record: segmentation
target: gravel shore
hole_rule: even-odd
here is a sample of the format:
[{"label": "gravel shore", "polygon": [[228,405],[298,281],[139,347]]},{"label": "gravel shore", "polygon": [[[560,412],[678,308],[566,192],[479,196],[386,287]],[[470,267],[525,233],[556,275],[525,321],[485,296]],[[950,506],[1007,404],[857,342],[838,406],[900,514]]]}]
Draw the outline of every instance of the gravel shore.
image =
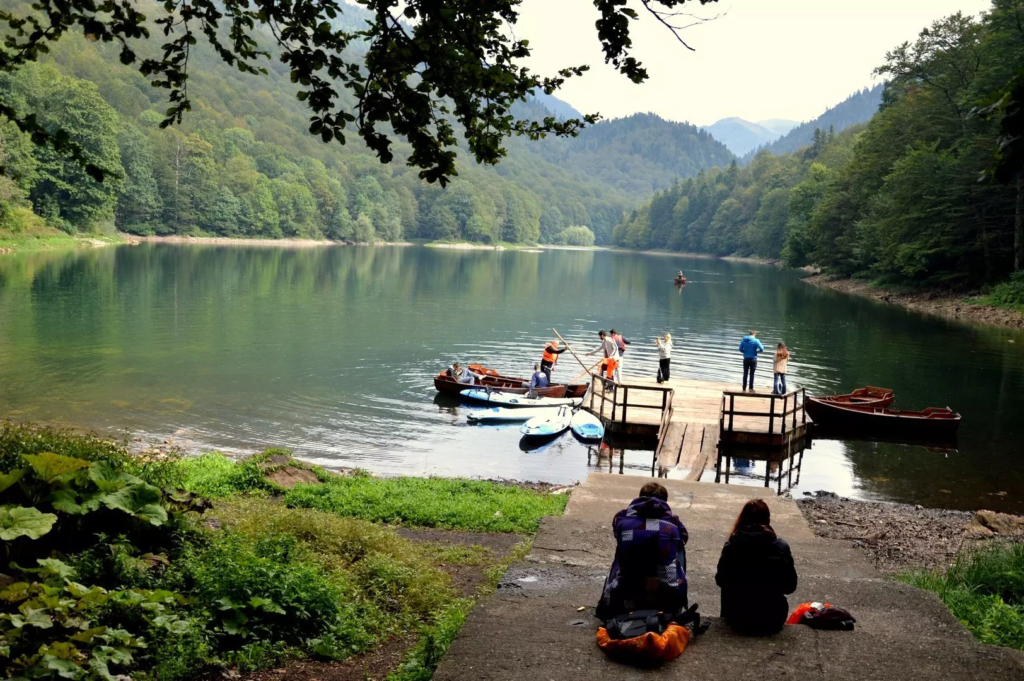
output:
[{"label": "gravel shore", "polygon": [[[815,535],[825,538],[850,541],[853,547],[862,549],[872,558],[878,571],[889,574],[923,568],[945,568],[952,562],[956,554],[965,543],[976,544],[1003,538],[1020,541],[1022,535],[997,535],[970,523],[976,515],[970,512],[927,508],[904,504],[857,501],[843,498],[828,492],[818,492],[797,502]],[[1003,518],[1016,518],[999,514]]]}]

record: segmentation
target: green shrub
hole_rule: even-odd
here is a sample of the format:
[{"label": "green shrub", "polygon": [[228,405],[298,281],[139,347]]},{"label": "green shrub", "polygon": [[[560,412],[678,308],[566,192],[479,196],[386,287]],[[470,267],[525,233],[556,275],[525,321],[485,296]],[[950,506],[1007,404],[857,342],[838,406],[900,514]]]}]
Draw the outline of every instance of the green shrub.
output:
[{"label": "green shrub", "polygon": [[902,575],[901,579],[913,585],[936,593],[946,604],[957,618],[983,643],[998,645],[1024,650],[1024,544],[1012,544],[961,553],[953,565],[944,573],[937,571],[924,571]]},{"label": "green shrub", "polygon": [[589,247],[594,245],[595,241],[595,236],[592,230],[585,226],[570,226],[559,233],[555,238],[555,243],[574,246],[580,246]]},{"label": "green shrub", "polygon": [[497,532],[531,532],[536,530],[543,515],[561,515],[567,501],[566,496],[544,494],[512,486],[482,481],[433,478],[377,478],[354,476],[332,478],[325,484],[315,486],[298,485],[285,496],[285,503],[292,506],[318,509],[345,516],[380,522],[401,523],[418,526]]},{"label": "green shrub", "polygon": [[49,452],[88,461],[98,461],[102,460],[123,465],[131,463],[125,442],[119,443],[91,434],[82,434],[68,429],[20,424],[4,421],[0,425],[0,472],[9,471],[24,466],[22,455]]},{"label": "green shrub", "polygon": [[221,499],[243,494],[277,494],[286,491],[265,479],[266,474],[283,466],[294,466],[309,469],[322,479],[327,479],[328,475],[318,467],[308,465],[293,459],[289,449],[272,448],[238,461],[217,453],[206,453],[196,457],[185,457],[176,462],[182,488],[211,499]]},{"label": "green shrub", "polygon": [[399,668],[388,675],[387,681],[429,681],[445,653],[457,636],[473,605],[472,599],[459,599],[451,604],[438,618],[436,624],[425,628],[421,633],[418,643],[406,656]]},{"label": "green shrub", "polygon": [[1008,281],[1002,283],[994,287],[991,292],[982,302],[992,305],[1004,307],[1024,307],[1024,270],[1013,273]]}]

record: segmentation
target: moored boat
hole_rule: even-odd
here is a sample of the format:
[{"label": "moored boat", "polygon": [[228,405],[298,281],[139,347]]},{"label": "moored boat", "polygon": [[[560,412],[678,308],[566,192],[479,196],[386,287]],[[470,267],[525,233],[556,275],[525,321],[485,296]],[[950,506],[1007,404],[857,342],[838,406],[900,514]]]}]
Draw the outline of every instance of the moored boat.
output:
[{"label": "moored boat", "polygon": [[551,415],[539,416],[529,420],[520,427],[520,431],[524,436],[532,438],[543,438],[554,437],[569,429],[571,424],[573,414],[569,407],[562,407]]},{"label": "moored boat", "polygon": [[[438,373],[434,378],[434,387],[439,392],[457,395],[468,388],[479,387],[495,389],[506,393],[525,394],[528,390],[529,380],[517,377],[505,376],[492,369],[471,363],[469,367],[470,372],[479,376],[478,383],[472,385],[458,382],[444,371]],[[558,398],[565,397],[582,397],[586,392],[588,384],[584,383],[564,384],[556,384],[544,388],[536,389],[538,396]]]},{"label": "moored boat", "polygon": [[863,388],[859,388],[850,393],[837,395],[810,397],[806,398],[806,411],[813,421],[820,422],[829,418],[827,412],[832,409],[851,405],[878,408],[887,407],[892,404],[895,398],[893,390],[869,386]]},{"label": "moored boat", "polygon": [[487,423],[522,422],[538,416],[544,416],[552,414],[561,407],[553,406],[544,406],[542,407],[523,407],[519,408],[497,407],[474,411],[467,413],[467,420],[472,423]]},{"label": "moored boat", "polygon": [[928,408],[922,411],[911,411],[851,403],[833,403],[818,411],[818,415],[814,416],[810,407],[812,398],[808,398],[808,412],[816,423],[824,427],[860,433],[866,435],[892,435],[907,436],[924,439],[941,439],[955,437],[962,417],[947,407],[941,408]]},{"label": "moored boat", "polygon": [[483,388],[472,388],[461,391],[460,395],[464,398],[471,400],[510,408],[535,407],[577,406],[582,403],[582,397],[568,398],[536,397]]},{"label": "moored boat", "polygon": [[580,439],[587,442],[598,442],[603,439],[605,430],[603,425],[599,419],[591,413],[583,409],[579,409],[573,414],[570,425],[572,432]]}]

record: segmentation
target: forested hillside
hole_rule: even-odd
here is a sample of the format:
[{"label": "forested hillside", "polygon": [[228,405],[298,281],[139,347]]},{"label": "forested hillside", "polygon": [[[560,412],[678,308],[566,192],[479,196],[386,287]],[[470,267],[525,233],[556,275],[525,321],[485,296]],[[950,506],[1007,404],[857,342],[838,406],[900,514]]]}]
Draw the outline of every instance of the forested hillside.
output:
[{"label": "forested hillside", "polygon": [[[509,140],[509,155],[496,167],[478,167],[468,153],[459,156],[459,176],[447,190],[423,182],[404,163],[410,150],[397,144],[395,162],[383,166],[354,135],[345,146],[323,143],[308,134],[308,114],[282,66],[263,77],[243,74],[223,63],[208,50],[197,49],[190,55],[190,92],[195,104],[182,125],[161,130],[166,91],[155,89],[132,68],[120,65],[114,47],[68,34],[42,63],[0,79],[0,97],[20,103],[53,130],[64,129],[85,148],[91,160],[115,171],[101,185],[93,181],[73,162],[45,148],[35,148],[10,124],[3,126],[2,151],[10,177],[0,178],[2,225],[14,231],[38,215],[67,232],[110,232],[114,229],[141,234],[205,234],[252,237],[312,237],[364,241],[415,238],[488,242],[589,242],[588,229],[604,244],[624,211],[679,176],[688,176],[732,158],[722,145],[690,126],[643,115],[598,124],[575,139]],[[558,116],[572,115],[572,108],[553,98],[540,96],[522,104],[520,114],[542,119],[553,105]],[[363,8],[354,7],[345,21],[358,22]]]},{"label": "forested hillside", "polygon": [[742,163],[749,163],[759,150],[763,149],[775,154],[791,153],[814,142],[814,130],[820,129],[826,131],[832,130],[839,132],[854,125],[868,121],[877,111],[881,102],[884,85],[879,84],[855,93],[834,107],[827,109],[822,115],[811,121],[800,124],[792,128],[789,132],[778,139],[743,155]]},{"label": "forested hillside", "polygon": [[953,286],[975,286],[1004,279],[1014,268],[1015,207],[1024,208],[1018,192],[1024,185],[1000,184],[982,176],[993,164],[998,134],[998,123],[973,111],[978,101],[992,101],[1024,61],[1024,0],[998,0],[981,21],[958,14],[935,23],[912,44],[894,49],[878,72],[888,80],[881,110],[865,125],[836,134],[817,129],[812,146],[781,157],[762,150],[745,169],[733,165],[681,182],[631,214],[613,233],[615,243],[642,248],[657,247],[722,254],[735,253],[784,258],[791,265],[818,264],[840,274],[862,274],[887,280]]}]

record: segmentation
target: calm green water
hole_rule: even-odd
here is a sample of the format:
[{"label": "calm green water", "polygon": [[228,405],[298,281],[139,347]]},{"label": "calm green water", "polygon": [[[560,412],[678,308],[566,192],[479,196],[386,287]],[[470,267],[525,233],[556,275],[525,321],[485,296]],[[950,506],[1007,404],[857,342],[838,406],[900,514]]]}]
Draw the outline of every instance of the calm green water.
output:
[{"label": "calm green water", "polygon": [[[595,346],[597,329],[615,326],[635,342],[626,357],[628,372],[655,373],[654,335],[670,331],[676,341],[673,375],[738,383],[741,366],[736,346],[744,330],[755,327],[766,344],[785,340],[792,350],[789,381],[826,394],[868,384],[892,387],[904,408],[950,405],[964,414],[959,451],[935,451],[909,446],[821,441],[806,454],[799,490],[827,489],[846,495],[952,507],[1024,510],[1024,333],[972,328],[806,286],[794,273],[751,264],[602,252],[549,251],[541,253],[445,250],[422,248],[309,248],[142,245],[70,253],[0,256],[0,416],[132,432],[132,436],[194,448],[245,451],[272,445],[287,446],[309,460],[332,466],[357,465],[381,472],[496,477],[568,482],[587,476],[588,450],[568,436],[539,451],[521,451],[517,427],[469,427],[461,406],[435,398],[431,375],[455,359],[482,362],[511,373],[527,376],[553,326],[582,348]],[[649,471],[650,453],[630,452],[625,466],[634,473]],[[567,354],[555,377],[570,378],[581,371]],[[681,293],[670,282],[680,267],[692,281]],[[757,381],[770,386],[770,362],[764,361]]]}]

